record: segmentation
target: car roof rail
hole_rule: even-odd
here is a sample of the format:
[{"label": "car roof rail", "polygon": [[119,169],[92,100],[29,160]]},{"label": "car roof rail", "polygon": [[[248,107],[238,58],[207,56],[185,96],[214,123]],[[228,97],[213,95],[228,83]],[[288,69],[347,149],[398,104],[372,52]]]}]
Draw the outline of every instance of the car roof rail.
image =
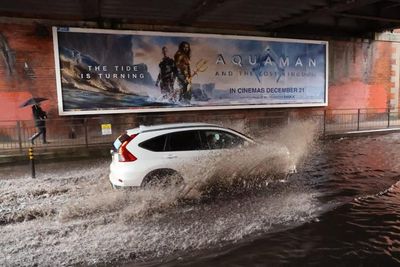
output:
[{"label": "car roof rail", "polygon": [[148,127],[144,125],[139,125],[139,132],[145,132]]},{"label": "car roof rail", "polygon": [[205,123],[173,123],[171,124],[164,124],[147,126],[145,125],[139,125],[139,131],[140,133],[156,131],[164,130],[179,129],[189,128],[198,127],[208,127],[223,128],[222,126],[213,124]]}]

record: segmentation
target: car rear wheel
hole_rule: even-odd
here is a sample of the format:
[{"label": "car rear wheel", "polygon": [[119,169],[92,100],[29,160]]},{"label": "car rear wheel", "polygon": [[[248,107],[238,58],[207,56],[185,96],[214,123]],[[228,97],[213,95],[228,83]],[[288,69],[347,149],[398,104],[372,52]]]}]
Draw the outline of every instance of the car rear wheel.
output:
[{"label": "car rear wheel", "polygon": [[175,186],[180,184],[183,183],[183,179],[179,173],[173,170],[169,169],[159,169],[161,170],[157,170],[153,171],[147,175],[146,176],[143,181],[142,184],[143,187],[162,187]]}]

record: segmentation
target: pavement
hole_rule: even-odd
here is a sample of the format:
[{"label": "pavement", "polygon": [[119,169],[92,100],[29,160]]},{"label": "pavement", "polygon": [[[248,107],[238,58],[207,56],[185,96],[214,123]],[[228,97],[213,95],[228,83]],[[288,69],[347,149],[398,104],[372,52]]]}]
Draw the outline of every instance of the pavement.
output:
[{"label": "pavement", "polygon": [[[67,147],[65,146],[60,147],[56,146],[44,147],[37,148],[33,147],[33,156],[35,163],[47,162],[62,161],[85,159],[110,157],[110,145],[108,144],[99,145],[86,147],[86,146]],[[2,153],[0,156],[0,166],[8,165],[12,164],[17,165],[29,164],[30,162],[28,149],[27,149],[21,153],[19,149],[14,151],[7,151],[7,153]]]},{"label": "pavement", "polygon": [[344,137],[357,137],[364,136],[377,135],[388,134],[396,132],[400,132],[400,127],[395,127],[397,128],[390,128],[376,129],[349,131],[330,133],[325,136],[325,138],[330,139],[332,139]]}]

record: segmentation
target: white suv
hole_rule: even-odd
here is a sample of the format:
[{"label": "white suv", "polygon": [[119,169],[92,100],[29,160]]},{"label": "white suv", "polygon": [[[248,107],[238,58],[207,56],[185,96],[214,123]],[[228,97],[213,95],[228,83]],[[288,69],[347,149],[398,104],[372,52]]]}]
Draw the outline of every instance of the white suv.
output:
[{"label": "white suv", "polygon": [[[145,186],[154,183],[171,183],[170,179],[174,178],[174,182],[182,182],[189,178],[186,170],[194,162],[202,162],[195,159],[206,158],[212,155],[219,155],[215,152],[231,149],[238,149],[255,143],[252,139],[236,131],[216,125],[203,123],[180,123],[178,124],[167,124],[152,126],[141,126],[137,128],[131,129],[117,138],[113,144],[112,159],[109,178],[113,188]],[[199,171],[203,170],[200,166]]]}]

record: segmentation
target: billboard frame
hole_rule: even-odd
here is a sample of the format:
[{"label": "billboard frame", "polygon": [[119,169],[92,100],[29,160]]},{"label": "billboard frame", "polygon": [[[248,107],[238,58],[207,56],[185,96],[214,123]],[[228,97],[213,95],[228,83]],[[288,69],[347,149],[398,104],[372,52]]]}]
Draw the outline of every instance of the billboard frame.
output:
[{"label": "billboard frame", "polygon": [[[88,115],[134,113],[148,113],[169,112],[190,111],[213,110],[225,110],[248,109],[283,108],[318,107],[324,107],[328,106],[328,85],[329,63],[329,45],[328,41],[316,40],[277,38],[255,36],[235,35],[214,34],[194,33],[170,32],[148,31],[126,30],[102,29],[52,26],[52,29],[56,79],[57,98],[59,115]],[[69,32],[71,29],[73,32],[90,33],[113,34],[128,34],[133,35],[156,36],[185,37],[202,37],[228,39],[243,40],[270,41],[292,43],[299,43],[321,44],[325,45],[325,76],[324,103],[311,103],[259,104],[245,104],[231,105],[209,106],[202,106],[168,107],[134,108],[116,109],[81,110],[67,111],[64,110],[62,90],[60,59],[59,51],[58,32]]]}]

